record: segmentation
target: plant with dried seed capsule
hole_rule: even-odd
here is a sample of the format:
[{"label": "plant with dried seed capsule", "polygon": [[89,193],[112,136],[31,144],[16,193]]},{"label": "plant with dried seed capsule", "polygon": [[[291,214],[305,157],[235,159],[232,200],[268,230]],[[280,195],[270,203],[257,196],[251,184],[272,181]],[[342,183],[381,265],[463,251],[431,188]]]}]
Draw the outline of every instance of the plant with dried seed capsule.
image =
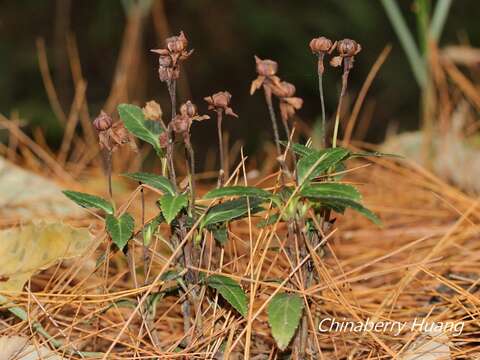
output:
[{"label": "plant with dried seed capsule", "polygon": [[218,187],[222,187],[225,181],[225,172],[224,168],[225,164],[224,159],[224,149],[222,127],[223,113],[238,118],[238,115],[234,112],[230,106],[231,94],[228,91],[218,92],[208,97],[203,98],[208,104],[208,110],[214,110],[217,114],[217,129],[219,146],[220,162],[220,167],[218,181]]}]

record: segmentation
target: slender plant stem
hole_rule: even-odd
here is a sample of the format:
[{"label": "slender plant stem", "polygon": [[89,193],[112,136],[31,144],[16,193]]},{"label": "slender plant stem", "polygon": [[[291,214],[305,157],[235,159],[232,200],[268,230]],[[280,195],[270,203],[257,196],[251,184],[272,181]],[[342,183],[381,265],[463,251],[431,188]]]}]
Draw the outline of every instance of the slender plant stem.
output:
[{"label": "slender plant stem", "polygon": [[[169,140],[167,148],[167,159],[169,171],[169,176],[176,190],[177,189],[175,169],[173,159],[173,141],[174,135],[172,127],[168,126],[169,134]],[[181,305],[183,317],[184,329],[185,334],[187,334],[190,328],[191,318],[190,302],[194,303],[192,300],[192,295],[187,294],[185,299]],[[172,122],[176,115],[176,80],[167,82],[167,86],[171,102],[171,106]],[[185,268],[189,269],[192,266],[191,262],[192,258],[191,255],[190,242],[187,242],[182,250],[183,254],[183,261]],[[184,238],[186,234],[185,227],[185,223],[183,218],[179,218],[179,228],[173,231],[175,233],[174,237],[178,237],[178,239]],[[186,275],[187,284],[191,282],[190,270]],[[191,192],[194,200],[194,195],[193,182],[190,182]],[[190,344],[192,340],[192,336],[189,336],[187,340],[188,344]],[[186,145],[190,141],[185,141]],[[173,124],[171,121],[169,125]],[[191,207],[193,202],[191,201]]]},{"label": "slender plant stem", "polygon": [[144,284],[148,284],[148,279],[149,257],[149,245],[145,244],[145,201],[144,190],[142,186],[141,191],[141,210],[142,232],[143,254],[143,262],[144,280]]},{"label": "slender plant stem", "polygon": [[[190,322],[191,316],[190,311],[190,303],[188,299],[186,299],[182,302],[181,306],[183,317],[183,321],[184,333],[185,335],[189,332],[190,328]],[[189,345],[190,341],[191,343],[190,339],[186,341]]]},{"label": "slender plant stem", "polygon": [[224,167],[225,163],[224,158],[224,152],[223,137],[222,126],[223,112],[221,109],[217,110],[217,125],[219,146],[220,162],[220,167],[218,181],[218,188],[223,187],[225,179],[225,174]]},{"label": "slender plant stem", "polygon": [[170,97],[171,103],[171,110],[172,120],[176,115],[176,80],[173,80],[167,83],[169,84],[167,85]]},{"label": "slender plant stem", "polygon": [[272,126],[274,134],[275,142],[278,156],[280,157],[282,155],[281,151],[279,134],[276,117],[272,102],[272,98],[271,91],[267,86],[264,86],[264,90],[265,98],[269,112],[270,118],[272,122]]},{"label": "slender plant stem", "polygon": [[[291,133],[290,129],[288,125],[288,119],[283,119],[282,117],[282,121],[287,138],[288,141],[290,141],[291,137]],[[295,169],[297,161],[295,153],[292,149],[290,152],[292,156],[294,166],[293,167],[293,172],[295,172]],[[292,174],[292,178],[295,179],[295,174]]]},{"label": "slender plant stem", "polygon": [[191,198],[190,205],[190,215],[194,217],[195,201],[195,196],[196,192],[195,185],[195,160],[194,151],[190,139],[190,135],[188,134],[185,142],[185,146],[188,153],[189,162],[187,161],[188,176],[190,189]]},{"label": "slender plant stem", "polygon": [[[169,175],[170,179],[176,188],[176,177],[173,159],[173,144],[174,134],[170,125],[168,128],[169,139],[167,149],[167,156]],[[176,82],[177,81],[173,80],[169,82],[168,81],[167,86],[170,97],[171,102],[171,106],[172,122],[176,114]]]},{"label": "slender plant stem", "polygon": [[335,148],[337,143],[338,130],[339,126],[341,109],[343,101],[346,91],[348,82],[348,78],[350,70],[350,60],[352,59],[345,58],[344,61],[345,62],[344,67],[344,71],[342,77],[342,86],[337,107],[335,122],[334,132],[332,140],[332,147]]},{"label": "slender plant stem", "polygon": [[169,177],[172,183],[176,190],[177,185],[176,180],[176,175],[173,160],[173,140],[174,134],[170,127],[169,130],[169,139],[167,149],[167,161]]},{"label": "slender plant stem", "polygon": [[[319,68],[318,75],[318,83],[321,106],[322,124],[321,123],[322,129],[322,145],[325,149],[326,147],[326,115],[325,104],[323,86],[323,73],[322,73]],[[318,60],[319,64],[324,61],[323,60],[324,55],[325,54],[321,53],[318,56]]]},{"label": "slender plant stem", "polygon": [[109,150],[107,150],[106,153],[106,168],[108,185],[108,189],[109,197],[111,201],[113,200],[112,181],[112,152]]},{"label": "slender plant stem", "polygon": [[287,140],[291,139],[290,138],[291,133],[288,125],[287,120],[283,119],[282,118],[282,122],[284,129],[285,132],[287,137]]}]

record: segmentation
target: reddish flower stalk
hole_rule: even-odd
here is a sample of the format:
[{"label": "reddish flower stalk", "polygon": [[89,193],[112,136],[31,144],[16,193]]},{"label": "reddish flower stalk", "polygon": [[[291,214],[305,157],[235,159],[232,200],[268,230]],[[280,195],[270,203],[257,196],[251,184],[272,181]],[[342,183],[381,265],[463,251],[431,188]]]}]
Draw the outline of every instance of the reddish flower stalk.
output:
[{"label": "reddish flower stalk", "polygon": [[322,120],[322,143],[323,147],[326,147],[326,116],[324,96],[323,89],[323,76],[325,69],[324,64],[324,60],[325,54],[330,54],[336,46],[331,40],[325,37],[319,37],[311,40],[309,45],[311,49],[312,53],[317,54],[318,58],[317,66],[318,80],[319,81],[318,85],[321,104]]},{"label": "reddish flower stalk", "polygon": [[353,40],[349,39],[344,39],[339,41],[337,45],[337,50],[339,55],[335,57],[330,61],[331,65],[335,67],[339,66],[343,63],[342,86],[337,107],[335,122],[334,132],[332,140],[332,147],[336,148],[338,134],[338,130],[340,119],[340,115],[343,99],[346,93],[348,82],[349,73],[353,67],[354,61],[354,57],[361,51],[362,47],[358,43]]},{"label": "reddish flower stalk", "polygon": [[100,148],[104,151],[105,157],[108,186],[108,192],[111,199],[113,197],[112,184],[112,154],[121,146],[128,143],[132,144],[134,147],[134,142],[131,137],[131,136],[125,128],[122,122],[113,123],[112,118],[102,110],[98,116],[93,120],[93,125],[98,132]]},{"label": "reddish flower stalk", "polygon": [[288,139],[290,139],[290,128],[288,124],[288,120],[294,116],[295,112],[301,108],[303,104],[303,99],[294,96],[296,89],[294,85],[285,81],[281,81],[281,82],[273,86],[272,87],[273,94],[277,96],[279,100],[280,112],[283,125]]},{"label": "reddish flower stalk", "polygon": [[189,162],[187,160],[187,166],[189,183],[191,196],[190,207],[191,214],[193,214],[195,199],[195,184],[194,180],[195,172],[195,158],[190,136],[190,129],[193,121],[202,121],[210,117],[206,115],[200,116],[197,111],[197,107],[189,100],[180,107],[180,114],[176,115],[170,124],[171,124],[171,129],[176,133],[182,136],[185,147],[188,154]]},{"label": "reddish flower stalk", "polygon": [[[155,49],[150,51],[159,54],[159,70],[158,68],[159,77],[162,82],[166,82],[171,102],[172,116],[172,122],[176,115],[176,81],[180,75],[180,64],[190,56],[193,50],[187,51],[188,41],[182,30],[179,35],[170,37],[166,39],[166,49]],[[167,159],[170,179],[176,187],[176,177],[173,160],[173,134],[170,129],[168,132]]]},{"label": "reddish flower stalk", "polygon": [[280,83],[280,79],[276,75],[278,68],[278,64],[274,61],[267,59],[263,60],[255,56],[257,74],[258,74],[257,78],[252,82],[250,92],[252,94],[261,87],[263,87],[266,102],[272,124],[277,152],[279,158],[282,154],[280,144],[280,140],[276,117],[272,102],[272,87]]},{"label": "reddish flower stalk", "polygon": [[223,113],[238,118],[238,116],[229,106],[231,98],[231,94],[227,91],[215,93],[211,96],[203,98],[208,104],[208,110],[214,110],[217,114],[217,128],[219,143],[220,165],[219,175],[218,180],[218,187],[222,187],[225,181],[226,174],[224,168],[225,164],[224,157],[224,153],[223,134],[222,129]]}]

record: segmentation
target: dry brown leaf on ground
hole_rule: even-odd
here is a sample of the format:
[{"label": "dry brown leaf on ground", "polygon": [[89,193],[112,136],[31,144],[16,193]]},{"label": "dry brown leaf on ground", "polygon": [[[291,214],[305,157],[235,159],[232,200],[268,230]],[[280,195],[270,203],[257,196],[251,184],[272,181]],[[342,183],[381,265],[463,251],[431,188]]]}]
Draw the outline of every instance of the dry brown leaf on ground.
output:
[{"label": "dry brown leaf on ground", "polygon": [[432,330],[424,333],[415,340],[406,351],[404,355],[400,356],[400,360],[447,360],[451,359],[451,355],[449,345],[449,339],[447,335],[441,332],[437,332]]},{"label": "dry brown leaf on ground", "polygon": [[37,360],[41,359],[50,360],[63,360],[64,358],[57,355],[45,346],[36,346],[28,342],[27,338],[19,336],[7,337],[9,336],[0,337],[0,358],[3,360]]},{"label": "dry brown leaf on ground", "polygon": [[61,193],[61,188],[51,181],[33,173],[20,168],[0,157],[0,216],[1,222],[18,220],[27,221],[40,218],[70,218],[83,216],[84,212],[77,206],[76,206]]},{"label": "dry brown leaf on ground", "polygon": [[78,229],[62,223],[52,223],[48,224],[43,222],[42,223],[32,224],[16,228],[0,231],[0,259],[2,259],[2,265],[0,269],[0,291],[21,291],[26,281],[36,272],[46,268],[61,260],[76,257],[81,255],[92,246],[94,238],[87,229]]}]

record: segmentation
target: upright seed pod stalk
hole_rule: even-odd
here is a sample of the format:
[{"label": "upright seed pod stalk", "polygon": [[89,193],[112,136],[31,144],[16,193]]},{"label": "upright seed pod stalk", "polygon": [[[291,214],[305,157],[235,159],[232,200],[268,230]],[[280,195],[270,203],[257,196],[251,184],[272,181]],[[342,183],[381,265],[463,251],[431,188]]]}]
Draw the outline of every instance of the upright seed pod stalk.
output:
[{"label": "upright seed pod stalk", "polygon": [[362,47],[358,43],[353,40],[349,39],[343,39],[337,43],[337,48],[339,55],[333,58],[330,64],[335,67],[343,65],[342,84],[341,91],[339,96],[339,100],[337,106],[333,136],[332,141],[332,147],[336,148],[340,118],[342,104],[346,93],[348,82],[349,74],[354,64],[354,57],[361,51]]},{"label": "upright seed pod stalk", "polygon": [[218,180],[218,187],[222,187],[225,182],[225,172],[224,165],[225,167],[224,153],[223,134],[222,130],[223,114],[229,115],[238,118],[238,115],[234,112],[230,106],[231,94],[227,91],[223,91],[204,98],[208,105],[208,109],[216,112],[217,116],[217,125],[218,141],[220,160],[220,166]]},{"label": "upright seed pod stalk", "polygon": [[[180,75],[180,71],[181,63],[187,59],[194,50],[187,51],[188,41],[182,30],[178,36],[173,36],[166,39],[166,49],[155,49],[150,51],[159,54],[159,67],[158,72],[160,80],[166,83],[170,98],[171,104],[171,116],[172,122],[176,115],[176,82]],[[168,128],[167,160],[169,176],[175,186],[176,186],[176,178],[173,160],[173,142],[174,138],[170,125]]]},{"label": "upright seed pod stalk", "polygon": [[324,59],[325,55],[332,52],[336,45],[331,40],[327,38],[322,36],[311,40],[309,45],[312,52],[318,56],[317,68],[319,93],[321,105],[322,127],[321,125],[322,133],[322,145],[325,149],[326,145],[326,115],[324,95],[323,84],[323,75],[325,70],[324,63]]},{"label": "upright seed pod stalk", "polygon": [[[167,128],[166,135],[161,136],[159,140],[162,147],[166,147],[168,171],[170,179],[176,191],[177,188],[175,171],[173,159],[173,142],[175,137],[175,133],[182,133],[185,146],[189,154],[190,164],[186,166],[189,171],[189,184],[191,196],[190,203],[190,212],[193,216],[195,190],[192,178],[194,170],[194,154],[191,146],[189,133],[191,121],[186,113],[177,115],[176,110],[176,82],[180,75],[180,69],[181,63],[187,59],[194,50],[187,50],[188,44],[188,40],[182,31],[178,36],[173,36],[166,39],[166,49],[151,50],[159,55],[159,67],[158,72],[160,80],[166,83],[170,98],[171,104],[171,120]],[[187,293],[187,299],[182,304],[182,309],[185,333],[189,331],[191,318],[190,309],[190,303],[193,295]],[[182,216],[174,230],[174,245],[178,245],[186,235],[185,219]],[[183,265],[187,268],[192,265],[190,242],[183,249]],[[186,274],[188,278],[191,278],[190,274]]]},{"label": "upright seed pod stalk", "polygon": [[[274,95],[278,97],[279,101],[280,113],[283,126],[288,140],[290,140],[291,136],[291,132],[289,124],[289,120],[295,115],[295,112],[301,108],[303,104],[303,100],[300,98],[295,96],[296,89],[294,85],[286,81],[282,81],[272,86],[272,91]],[[292,155],[295,165],[296,161],[296,157],[294,152],[292,150]]]},{"label": "upright seed pod stalk", "polygon": [[278,158],[282,155],[280,144],[280,139],[276,117],[272,101],[272,87],[279,84],[280,80],[276,74],[278,69],[278,65],[275,61],[267,59],[263,60],[255,56],[256,70],[258,75],[256,79],[251,83],[250,94],[252,94],[261,87],[263,87],[265,99],[271,121]]}]

